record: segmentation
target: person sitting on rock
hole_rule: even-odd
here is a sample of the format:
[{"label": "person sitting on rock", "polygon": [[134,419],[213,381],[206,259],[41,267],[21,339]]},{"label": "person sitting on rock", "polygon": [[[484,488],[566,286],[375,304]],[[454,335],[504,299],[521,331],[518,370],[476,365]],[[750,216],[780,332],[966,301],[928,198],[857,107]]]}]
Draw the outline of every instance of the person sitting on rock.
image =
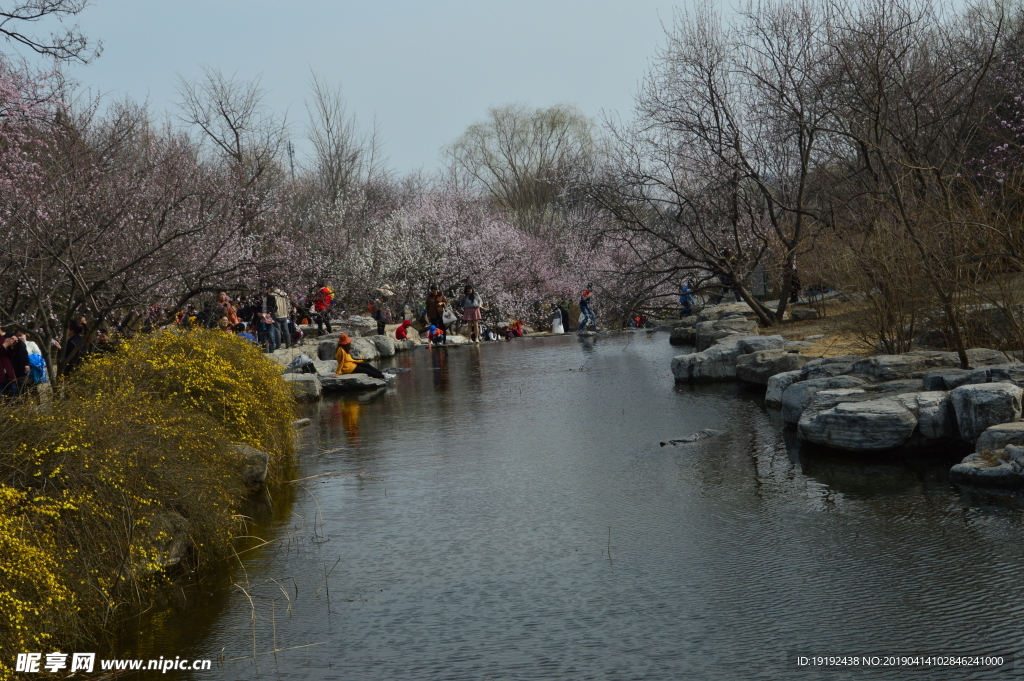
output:
[{"label": "person sitting on rock", "polygon": [[345,375],[355,373],[360,373],[386,381],[385,375],[375,367],[367,364],[365,360],[355,360],[351,355],[351,339],[347,334],[342,333],[339,338],[336,352],[337,368],[335,375]]},{"label": "person sitting on rock", "polygon": [[395,330],[395,338],[398,340],[408,340],[408,329],[412,326],[412,322],[408,320],[404,320],[400,326]]}]

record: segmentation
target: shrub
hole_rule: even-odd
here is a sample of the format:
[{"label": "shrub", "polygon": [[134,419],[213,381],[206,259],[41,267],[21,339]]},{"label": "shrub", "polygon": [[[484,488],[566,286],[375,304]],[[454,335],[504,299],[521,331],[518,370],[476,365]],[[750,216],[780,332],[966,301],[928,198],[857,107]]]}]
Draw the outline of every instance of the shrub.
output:
[{"label": "shrub", "polygon": [[[189,546],[183,562],[197,570],[230,555],[232,537],[238,533],[237,507],[244,494],[240,473],[243,464],[230,442],[244,442],[268,452],[276,470],[291,455],[294,399],[276,368],[254,348],[220,332],[194,331],[183,333],[166,332],[127,342],[113,353],[90,358],[66,386],[65,396],[47,412],[25,400],[6,410],[0,423],[0,440],[14,445],[0,456],[0,580],[0,649],[18,652],[94,639],[115,613],[143,605],[168,578],[163,569],[175,542]],[[0,680],[11,676],[7,658],[0,660]]]}]

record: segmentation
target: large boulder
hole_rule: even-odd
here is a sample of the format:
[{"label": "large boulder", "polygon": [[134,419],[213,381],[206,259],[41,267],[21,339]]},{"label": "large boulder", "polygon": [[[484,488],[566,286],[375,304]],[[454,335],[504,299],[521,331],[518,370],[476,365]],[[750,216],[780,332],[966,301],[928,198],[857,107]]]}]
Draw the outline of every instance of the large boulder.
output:
[{"label": "large boulder", "polygon": [[337,369],[337,362],[334,358],[329,360],[315,360],[313,364],[316,371],[317,375],[324,376],[334,375]]},{"label": "large boulder", "polygon": [[374,389],[386,386],[386,380],[374,378],[362,373],[354,373],[335,376],[330,376],[320,377],[320,381],[324,392],[347,392]]},{"label": "large boulder", "polygon": [[802,441],[849,451],[879,451],[901,446],[908,441],[918,424],[917,418],[897,397],[884,397],[878,399],[863,401],[841,402],[830,408],[822,410],[809,409],[804,412],[798,423],[798,436]]},{"label": "large boulder", "polygon": [[745,353],[752,353],[764,350],[774,350],[785,349],[786,345],[786,340],[780,335],[772,335],[770,336],[754,336],[741,339],[739,342],[741,350]]},{"label": "large boulder", "polygon": [[1001,449],[1010,444],[1024,447],[1024,420],[990,426],[980,434],[976,444],[975,451],[980,452],[987,450]]},{"label": "large boulder", "polygon": [[378,358],[380,355],[372,338],[366,337],[352,338],[350,354],[354,360],[370,360]]},{"label": "large boulder", "polygon": [[318,400],[321,396],[322,388],[317,375],[306,373],[289,373],[282,376],[291,386],[296,399],[304,401],[313,401]]},{"label": "large boulder", "polygon": [[880,355],[861,359],[854,363],[849,373],[867,376],[874,380],[887,381],[905,378],[914,373],[920,372],[939,367],[959,367],[959,360],[956,353],[935,351],[921,351],[894,355]]},{"label": "large boulder", "polygon": [[957,438],[959,434],[955,415],[949,393],[945,391],[925,391],[925,392],[902,394],[896,397],[917,417],[919,434],[926,441]]},{"label": "large boulder", "polygon": [[971,383],[1000,382],[1009,382],[1020,387],[1024,387],[1024,364],[1015,362],[1004,364],[986,366],[982,366],[974,370],[971,374]]},{"label": "large boulder", "polygon": [[786,389],[800,380],[801,371],[797,370],[793,370],[773,375],[768,379],[765,400],[767,406],[775,408],[781,407],[782,396]]},{"label": "large boulder", "polygon": [[1011,444],[999,449],[976,452],[965,457],[961,463],[954,465],[950,471],[950,479],[956,483],[982,487],[1013,488],[1024,486],[1024,449]]},{"label": "large boulder", "polygon": [[818,391],[840,388],[857,388],[864,385],[866,381],[853,376],[835,376],[801,381],[793,384],[783,392],[781,401],[783,422],[787,424],[794,425],[798,423],[804,410]]},{"label": "large boulder", "polygon": [[696,340],[696,331],[694,325],[679,325],[672,328],[669,340],[670,344],[675,346],[694,345]]},{"label": "large boulder", "polygon": [[844,375],[849,373],[856,362],[863,358],[855,355],[846,355],[827,358],[821,358],[810,360],[803,368],[801,372],[801,380],[816,379]]},{"label": "large boulder", "polygon": [[[800,369],[809,359],[799,354],[780,349],[766,349],[739,356],[736,360],[736,378],[751,383],[767,385],[770,378],[778,374]],[[740,341],[741,349],[745,341]]]},{"label": "large boulder", "polygon": [[322,340],[318,343],[317,350],[317,357],[321,360],[332,360],[336,358],[337,342],[337,338],[334,339]]},{"label": "large boulder", "polygon": [[989,383],[984,384],[960,386],[949,393],[956,415],[957,423],[962,439],[974,443],[986,429],[994,425],[1015,421],[1021,416],[1022,396],[1022,389],[1011,383]]},{"label": "large boulder", "polygon": [[736,360],[742,353],[739,344],[740,336],[722,339],[723,341],[704,351],[675,357],[672,361],[672,370],[676,381],[709,381],[729,379],[736,377]]},{"label": "large boulder", "polygon": [[395,339],[385,335],[375,335],[368,338],[374,343],[374,344],[380,357],[390,357],[394,355],[396,351],[395,343]]},{"label": "large boulder", "polygon": [[698,352],[709,348],[722,339],[732,335],[741,334],[745,337],[756,335],[758,327],[757,322],[743,317],[731,317],[713,321],[703,322],[696,324],[696,345]]},{"label": "large boulder", "polygon": [[241,475],[243,483],[248,487],[259,487],[265,483],[269,464],[269,455],[244,443],[231,444],[231,449],[237,452],[242,457],[242,468]]},{"label": "large boulder", "polygon": [[931,391],[936,390],[951,390],[966,384],[989,382],[983,370],[979,373],[971,370],[955,369],[948,369],[942,371],[929,373],[924,376],[924,388]]}]

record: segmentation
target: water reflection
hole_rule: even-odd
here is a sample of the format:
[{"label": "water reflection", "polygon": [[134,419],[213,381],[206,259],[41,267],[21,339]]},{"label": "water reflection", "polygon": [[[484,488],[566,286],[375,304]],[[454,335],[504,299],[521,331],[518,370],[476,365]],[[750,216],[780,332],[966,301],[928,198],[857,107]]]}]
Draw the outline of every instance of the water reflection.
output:
[{"label": "water reflection", "polygon": [[[481,348],[422,349],[393,360],[413,369],[394,380],[394,388],[370,401],[327,399],[321,405],[319,452],[341,444],[332,455],[304,453],[297,476],[309,480],[287,517],[252,532],[280,540],[246,557],[246,594],[220,590],[221,609],[159,622],[179,651],[150,640],[148,651],[215,658],[223,648],[229,663],[202,678],[225,681],[262,675],[277,679],[531,678],[536,679],[804,678],[785,661],[795,646],[811,654],[956,652],[1013,653],[1014,640],[997,633],[1024,615],[1024,585],[1019,581],[1021,512],[990,502],[970,508],[946,480],[947,460],[851,457],[799,449],[750,396],[729,385],[673,386],[667,363],[675,352],[663,336],[636,336],[489,343]],[[721,436],[677,448],[657,444],[708,428],[722,430]],[[902,670],[872,669],[872,678],[903,678]],[[959,673],[930,669],[927,678],[960,678]],[[973,668],[972,678],[1001,678],[998,672]],[[473,398],[437,400],[437,392]]]}]

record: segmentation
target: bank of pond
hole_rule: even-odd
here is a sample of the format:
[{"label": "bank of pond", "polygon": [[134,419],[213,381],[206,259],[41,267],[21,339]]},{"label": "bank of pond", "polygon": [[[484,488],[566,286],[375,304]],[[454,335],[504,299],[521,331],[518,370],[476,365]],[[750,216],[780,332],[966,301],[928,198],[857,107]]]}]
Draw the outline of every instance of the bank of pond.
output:
[{"label": "bank of pond", "polygon": [[1024,487],[1024,424],[1021,420],[1024,379],[1024,363],[1000,351],[982,348],[966,350],[971,369],[961,369],[960,357],[954,352],[920,350],[897,355],[811,357],[801,353],[812,344],[787,340],[780,335],[758,336],[757,324],[741,312],[733,311],[684,322],[671,331],[673,344],[693,344],[695,350],[675,357],[671,364],[676,382],[735,381],[765,389],[765,405],[782,426],[794,429],[800,443],[846,452],[851,455],[911,448],[926,451],[974,450],[951,468],[950,477],[955,483],[977,487],[1016,489]]}]

